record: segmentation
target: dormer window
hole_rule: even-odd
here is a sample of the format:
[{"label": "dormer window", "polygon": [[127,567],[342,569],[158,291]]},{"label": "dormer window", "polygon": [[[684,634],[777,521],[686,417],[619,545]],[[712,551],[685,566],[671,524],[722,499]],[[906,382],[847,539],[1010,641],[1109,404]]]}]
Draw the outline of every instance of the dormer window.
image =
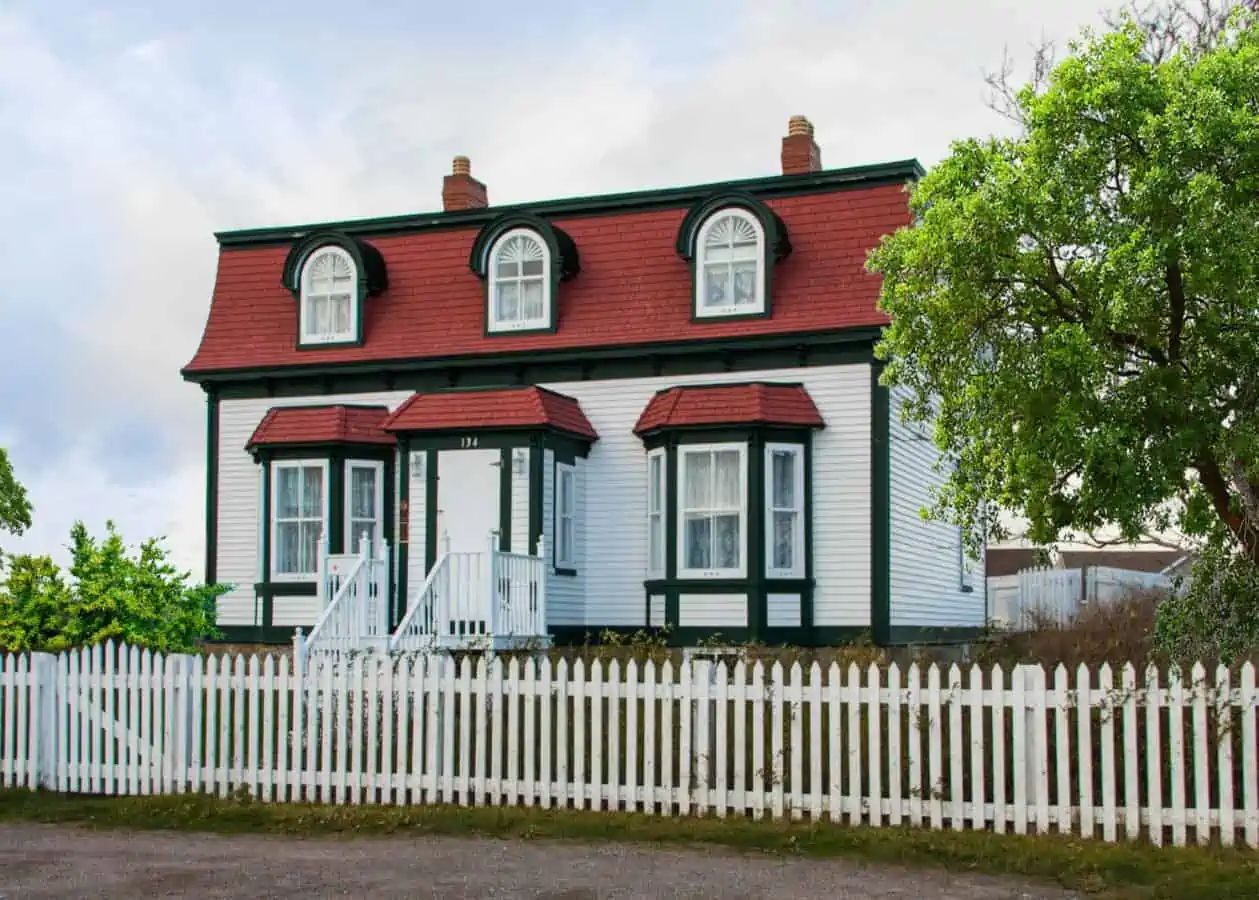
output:
[{"label": "dormer window", "polygon": [[337,231],[328,231],[310,234],[293,245],[285,261],[282,281],[297,301],[296,343],[299,348],[322,348],[363,343],[365,331],[364,302],[366,298],[382,293],[388,286],[384,261],[378,250],[371,244]]},{"label": "dormer window", "polygon": [[696,316],[722,316],[764,312],[764,280],[761,273],[765,258],[763,229],[750,213],[739,209],[727,209],[712,215],[701,229],[699,238],[700,252],[697,274]]},{"label": "dormer window", "polygon": [[504,234],[495,244],[492,253],[489,311],[489,327],[491,331],[535,330],[548,327],[551,321],[550,311],[551,295],[548,273],[550,265],[549,252],[544,242],[538,234],[528,229],[515,229]]},{"label": "dormer window", "polygon": [[357,332],[357,304],[355,300],[357,273],[355,263],[348,253],[339,247],[328,246],[317,249],[309,257],[303,268],[301,283],[300,312],[300,329],[301,343],[306,344],[351,342],[355,340]]},{"label": "dormer window", "polygon": [[716,321],[732,318],[770,316],[774,267],[792,252],[784,222],[770,207],[757,198],[739,191],[723,191],[710,196],[690,209],[679,228],[676,246],[678,254],[691,265],[693,276],[693,321]]},{"label": "dormer window", "polygon": [[545,219],[528,213],[507,213],[484,226],[474,242],[469,260],[469,267],[485,284],[486,335],[514,335],[523,333],[554,332],[559,326],[560,284],[577,276],[580,270],[577,248],[571,238],[561,229]]}]

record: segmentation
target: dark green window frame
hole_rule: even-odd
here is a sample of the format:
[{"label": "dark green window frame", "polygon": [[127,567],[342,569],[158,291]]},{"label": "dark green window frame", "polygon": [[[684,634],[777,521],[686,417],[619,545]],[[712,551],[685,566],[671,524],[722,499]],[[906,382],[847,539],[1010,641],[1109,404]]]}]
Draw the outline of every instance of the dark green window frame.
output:
[{"label": "dark green window frame", "polygon": [[[319,231],[294,243],[285,261],[281,281],[293,295],[297,304],[297,314],[295,322],[296,345],[298,349],[321,349],[333,347],[361,345],[365,340],[364,307],[366,298],[380,293],[388,288],[387,273],[383,257],[375,247],[367,242],[338,231]],[[353,329],[350,339],[337,341],[304,341],[302,328],[303,308],[303,276],[306,265],[317,253],[330,248],[335,249],[347,255],[354,268],[355,286],[352,298]]]}]

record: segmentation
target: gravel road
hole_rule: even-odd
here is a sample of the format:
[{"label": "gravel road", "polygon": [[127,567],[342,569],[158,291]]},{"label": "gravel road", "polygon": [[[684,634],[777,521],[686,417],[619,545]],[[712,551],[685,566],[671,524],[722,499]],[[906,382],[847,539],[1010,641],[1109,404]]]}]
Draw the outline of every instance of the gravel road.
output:
[{"label": "gravel road", "polygon": [[0,825],[0,900],[86,900],[90,898],[303,898],[450,898],[535,898],[539,900],[601,900],[615,898],[841,898],[845,900],[1064,900],[1075,895],[1059,890],[999,879],[884,867],[869,868],[850,863],[742,855],[716,850],[678,850],[622,845],[427,838],[299,839],[150,832],[137,833],[90,831],[67,826]]}]

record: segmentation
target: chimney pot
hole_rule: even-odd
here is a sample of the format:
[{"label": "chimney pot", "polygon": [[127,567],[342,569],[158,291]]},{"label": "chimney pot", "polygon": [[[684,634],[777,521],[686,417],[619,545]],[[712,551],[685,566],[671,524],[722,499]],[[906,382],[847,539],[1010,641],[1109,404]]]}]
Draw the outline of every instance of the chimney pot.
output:
[{"label": "chimney pot", "polygon": [[451,174],[444,177],[442,190],[443,208],[446,212],[462,210],[488,207],[488,197],[485,185],[470,175],[471,166],[468,156],[459,155],[454,157]]},{"label": "chimney pot", "polygon": [[822,167],[820,149],[814,139],[814,127],[807,117],[802,115],[794,115],[789,118],[787,135],[782,139],[781,162],[783,175],[805,174],[820,171]]}]

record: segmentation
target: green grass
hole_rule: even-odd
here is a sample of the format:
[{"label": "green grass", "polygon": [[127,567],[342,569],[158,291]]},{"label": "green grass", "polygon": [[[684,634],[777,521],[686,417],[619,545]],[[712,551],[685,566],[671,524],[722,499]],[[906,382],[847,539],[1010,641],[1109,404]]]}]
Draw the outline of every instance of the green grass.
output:
[{"label": "green grass", "polygon": [[1029,878],[1112,900],[1167,898],[1206,900],[1259,896],[1259,853],[1219,848],[1157,848],[1144,843],[1107,844],[1067,837],[1024,837],[983,832],[952,832],[902,828],[841,827],[826,824],[758,822],[743,818],[667,818],[633,814],[516,808],[465,808],[445,806],[337,806],[259,803],[245,796],[225,799],[196,795],[107,798],[0,789],[0,822],[66,823],[101,828],[151,829],[302,836],[432,835],[716,845],[738,850],[811,858],[845,858],[862,862],[946,868],[950,870]]}]

